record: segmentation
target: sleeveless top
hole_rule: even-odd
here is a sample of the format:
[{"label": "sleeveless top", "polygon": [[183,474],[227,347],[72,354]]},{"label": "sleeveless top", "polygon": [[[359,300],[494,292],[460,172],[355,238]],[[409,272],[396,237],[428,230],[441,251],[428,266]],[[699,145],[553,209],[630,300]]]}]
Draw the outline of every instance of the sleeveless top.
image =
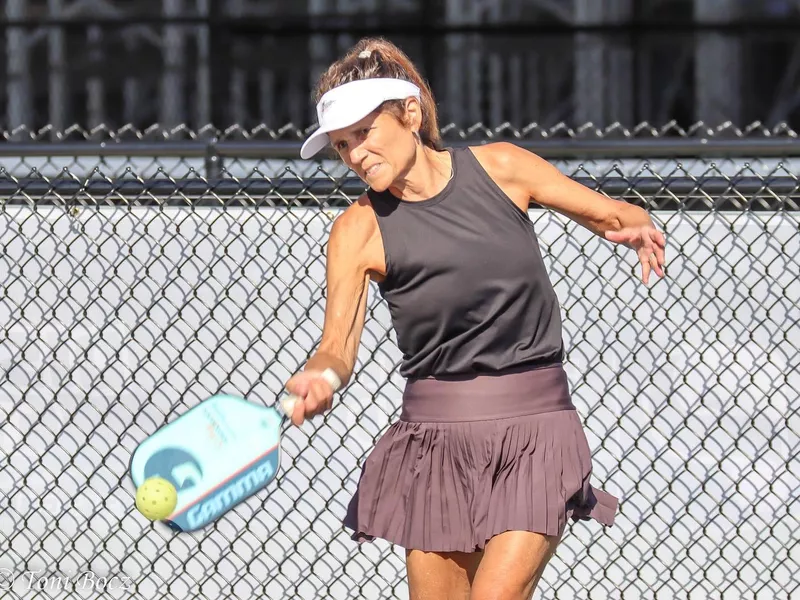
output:
[{"label": "sleeveless top", "polygon": [[531,220],[498,187],[468,148],[451,149],[453,176],[440,193],[422,201],[398,200],[389,190],[380,193],[368,190],[384,245],[387,274],[377,287],[387,303],[403,359],[399,373],[409,379],[485,374],[561,363],[564,352],[558,299],[546,271]]}]

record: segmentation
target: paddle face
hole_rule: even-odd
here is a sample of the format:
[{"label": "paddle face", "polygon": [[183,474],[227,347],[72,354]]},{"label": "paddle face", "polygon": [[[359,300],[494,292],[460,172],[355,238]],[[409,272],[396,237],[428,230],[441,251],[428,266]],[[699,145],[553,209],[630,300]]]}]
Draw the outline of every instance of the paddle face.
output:
[{"label": "paddle face", "polygon": [[165,521],[173,529],[189,532],[203,528],[229,510],[265,487],[275,478],[280,462],[280,435],[283,416],[277,409],[261,406],[236,396],[219,394],[205,400],[144,440],[134,451],[130,466],[130,475],[137,489],[148,477],[158,476],[168,480],[177,490],[177,504],[173,512]]}]

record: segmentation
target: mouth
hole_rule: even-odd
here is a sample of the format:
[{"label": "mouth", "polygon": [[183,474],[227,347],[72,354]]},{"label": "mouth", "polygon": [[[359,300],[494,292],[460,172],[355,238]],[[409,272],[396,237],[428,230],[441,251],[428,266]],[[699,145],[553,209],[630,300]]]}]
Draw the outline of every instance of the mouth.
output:
[{"label": "mouth", "polygon": [[374,175],[376,171],[380,168],[381,164],[377,164],[372,166],[365,171],[365,175],[366,177],[370,177]]}]

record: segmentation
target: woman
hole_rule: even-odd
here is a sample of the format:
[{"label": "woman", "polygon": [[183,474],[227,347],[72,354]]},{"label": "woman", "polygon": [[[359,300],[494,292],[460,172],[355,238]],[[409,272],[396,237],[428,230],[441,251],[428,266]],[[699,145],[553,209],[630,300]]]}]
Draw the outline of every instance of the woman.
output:
[{"label": "woman", "polygon": [[333,396],[352,376],[365,317],[369,280],[377,281],[382,296],[388,303],[403,359],[400,371],[407,379],[400,419],[389,428],[368,457],[344,522],[358,541],[383,538],[406,549],[410,598],[530,599],[569,519],[593,520],[612,526],[618,499],[590,485],[591,457],[562,364],[564,353],[558,301],[545,269],[527,209],[531,200],[561,213],[609,241],[627,245],[638,253],[645,285],[652,270],[663,277],[665,240],[643,209],[602,196],[570,180],[538,156],[505,142],[458,149],[442,149],[433,95],[408,58],[395,45],[381,39],[364,39],[322,75],[317,93],[320,127],[305,141],[300,156],[310,158],[329,144],[370,189],[333,222],[327,250],[327,303],[321,344],[302,370],[285,384],[298,398],[290,417],[295,425],[331,409]]}]

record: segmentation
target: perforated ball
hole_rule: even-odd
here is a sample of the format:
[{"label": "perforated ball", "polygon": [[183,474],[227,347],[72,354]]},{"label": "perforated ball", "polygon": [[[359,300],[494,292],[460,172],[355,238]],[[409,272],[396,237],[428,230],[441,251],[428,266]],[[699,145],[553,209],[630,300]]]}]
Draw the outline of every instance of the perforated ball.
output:
[{"label": "perforated ball", "polygon": [[137,488],[136,495],[136,507],[138,511],[148,519],[152,521],[161,520],[167,518],[174,510],[177,504],[177,489],[168,481],[160,477],[151,477],[146,480]]}]

